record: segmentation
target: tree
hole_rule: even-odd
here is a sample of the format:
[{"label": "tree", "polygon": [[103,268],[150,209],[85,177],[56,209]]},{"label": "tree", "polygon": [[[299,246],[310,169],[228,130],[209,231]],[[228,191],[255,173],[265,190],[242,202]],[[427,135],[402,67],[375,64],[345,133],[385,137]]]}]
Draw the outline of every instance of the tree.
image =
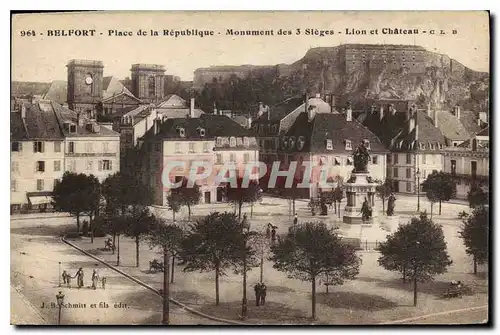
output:
[{"label": "tree", "polygon": [[136,249],[136,267],[139,267],[140,259],[139,253],[140,247],[140,238],[148,234],[150,230],[155,219],[146,206],[136,207],[135,210],[128,212],[126,216],[124,217],[126,226],[124,231],[125,235],[135,239]]},{"label": "tree", "polygon": [[[164,271],[163,286],[163,317],[162,324],[169,324],[169,254],[177,252],[182,242],[184,231],[176,225],[172,224],[168,224],[162,219],[155,218],[152,222],[150,231],[147,236],[149,243],[152,248],[156,247],[160,248],[163,254]],[[172,268],[172,278],[173,276],[173,266]]]},{"label": "tree", "polygon": [[470,208],[474,208],[479,207],[488,203],[488,194],[484,192],[482,188],[479,184],[475,183],[472,183],[469,191],[468,192],[467,197],[469,204]]},{"label": "tree", "polygon": [[219,277],[225,275],[225,270],[229,268],[237,268],[241,265],[242,255],[242,242],[244,238],[240,223],[235,214],[226,212],[223,213],[215,212],[206,216],[194,223],[190,224],[190,231],[182,243],[182,249],[179,255],[186,265],[183,271],[198,271],[202,272],[215,271],[215,281],[216,305],[219,305]]},{"label": "tree", "polygon": [[167,197],[167,199],[168,209],[172,211],[173,222],[174,220],[175,222],[175,214],[180,211],[181,207],[181,203],[179,197],[176,196],[176,194],[171,192]]},{"label": "tree", "polygon": [[120,236],[126,232],[129,228],[129,221],[126,216],[114,214],[115,215],[107,215],[104,221],[104,230],[113,235],[113,254],[116,248],[117,256],[117,266],[121,265],[120,264]]},{"label": "tree", "polygon": [[448,201],[452,198],[456,196],[456,183],[452,175],[448,173],[442,172],[443,171],[437,172],[435,169],[431,174],[427,176],[426,180],[422,184],[422,188],[424,192],[430,191],[433,199],[439,201],[439,215],[441,215],[441,207],[442,201]]},{"label": "tree", "polygon": [[389,178],[385,178],[387,179],[383,182],[379,180],[375,180],[374,182],[378,184],[376,187],[376,192],[378,197],[382,200],[383,207],[383,211],[385,214],[385,200],[391,195],[392,191],[392,182]]},{"label": "tree", "polygon": [[420,218],[413,217],[409,223],[401,226],[386,241],[381,243],[378,248],[381,254],[378,261],[381,266],[390,271],[402,271],[404,267],[405,275],[413,280],[414,292],[414,306],[417,306],[417,282],[421,282],[433,280],[434,276],[446,272],[446,268],[453,263],[448,254],[442,228],[427,217],[427,213],[420,213]]},{"label": "tree", "polygon": [[344,281],[354,279],[359,272],[360,259],[356,254],[354,247],[343,243],[336,232],[320,222],[307,222],[298,225],[295,230],[290,228],[285,239],[278,240],[276,244],[271,247],[272,256],[270,258],[274,263],[273,267],[280,271],[286,272],[289,278],[295,278],[304,281],[310,281],[312,285],[312,319],[316,318],[316,280],[322,275],[328,273],[331,281],[339,285],[343,284]]},{"label": "tree", "polygon": [[100,187],[99,182],[96,177],[92,175],[78,174],[70,172],[65,172],[61,181],[54,188],[52,196],[53,200],[52,204],[56,210],[56,211],[67,212],[76,217],[77,221],[77,232],[80,233],[80,216],[85,213],[94,212],[99,202]]},{"label": "tree", "polygon": [[232,187],[230,183],[227,183],[225,190],[227,200],[237,206],[238,210],[238,219],[241,220],[241,208],[244,203],[253,203],[261,199],[262,195],[261,189],[257,180],[249,180],[248,187],[244,187],[243,182],[243,178],[239,178],[235,181],[237,182],[237,187]]},{"label": "tree", "polygon": [[288,214],[296,214],[296,199],[301,199],[301,191],[305,189],[303,189],[298,187],[302,180],[302,178],[295,176],[292,183],[291,187],[287,188],[286,185],[286,177],[277,177],[277,186],[280,190],[281,195],[290,200],[291,204],[291,213]]},{"label": "tree", "polygon": [[199,203],[202,195],[200,189],[199,185],[195,183],[192,187],[189,187],[187,178],[183,178],[181,186],[170,190],[170,196],[172,200],[172,204],[183,206],[188,206],[188,219],[191,220],[191,207]]},{"label": "tree", "polygon": [[473,260],[474,274],[477,274],[477,264],[484,264],[488,259],[488,248],[489,226],[489,210],[484,206],[478,206],[473,211],[472,215],[463,218],[463,224],[462,229],[459,233],[466,247],[466,253],[473,256]]}]

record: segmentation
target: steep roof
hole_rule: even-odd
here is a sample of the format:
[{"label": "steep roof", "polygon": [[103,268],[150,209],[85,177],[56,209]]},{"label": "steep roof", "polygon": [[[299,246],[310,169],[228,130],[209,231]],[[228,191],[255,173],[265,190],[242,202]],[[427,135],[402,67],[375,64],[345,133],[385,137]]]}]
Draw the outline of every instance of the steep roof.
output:
[{"label": "steep roof", "polygon": [[33,104],[29,103],[24,103],[25,111],[25,117],[23,121],[20,112],[16,112],[12,113],[11,126],[12,140],[33,140],[37,139],[44,140],[50,140],[63,139],[64,135],[55,114],[50,101],[41,101]]},{"label": "steep roof", "polygon": [[157,107],[160,108],[164,109],[169,108],[187,108],[188,106],[187,102],[184,99],[177,95],[173,94],[168,94],[161,102],[157,104]]},{"label": "steep roof", "polygon": [[[164,117],[169,118],[186,118],[190,113],[190,109],[188,108],[157,108],[157,110],[158,114]],[[200,109],[196,109],[195,107],[194,112],[194,118],[198,118],[202,115],[207,115]]]},{"label": "steep roof", "polygon": [[477,124],[478,116],[476,112],[467,110],[462,110],[464,111],[460,111],[460,120],[465,129],[472,135],[477,133],[481,131],[481,127]]},{"label": "steep roof", "polygon": [[[305,113],[301,113],[286,135],[288,137],[293,136],[297,139],[300,135],[305,137],[305,141],[304,148],[300,151],[307,151],[315,153],[341,153],[352,152],[352,150],[346,150],[346,140],[351,140],[353,150],[360,143],[365,140],[370,141],[370,150],[376,152],[387,152],[386,148],[377,136],[355,119],[347,122],[345,114],[335,113],[320,113],[316,114],[311,122],[308,121],[308,115]],[[333,150],[327,150],[326,143],[327,139],[332,141]]]},{"label": "steep roof", "polygon": [[487,127],[485,128],[475,135],[478,136],[489,136],[489,127]]},{"label": "steep roof", "polygon": [[[167,119],[160,124],[159,134],[155,135],[153,126],[144,136],[143,139],[146,140],[169,139],[184,140],[198,140],[210,138],[212,139],[219,136],[233,136],[237,137],[246,136],[252,137],[256,135],[249,130],[244,128],[240,125],[226,116],[222,115],[214,115],[204,114],[197,118],[179,118]],[[178,131],[179,126],[185,129],[185,136],[181,138]],[[205,136],[201,136],[198,129],[200,127],[205,129]]]},{"label": "steep roof", "polygon": [[117,95],[123,92],[124,93],[130,96],[135,98],[135,96],[121,83],[119,79],[113,76],[106,76],[108,77],[103,77],[103,99],[106,99],[113,96],[113,95]]},{"label": "steep roof", "polygon": [[300,96],[296,97],[293,97],[285,100],[269,108],[269,110],[256,119],[256,122],[266,122],[268,119],[272,121],[279,121],[302,105],[304,104],[304,97]]},{"label": "steep roof", "polygon": [[64,104],[67,100],[67,83],[66,81],[56,80],[58,81],[53,81],[48,89],[43,96],[43,99],[48,100],[50,100],[56,102],[60,104]]},{"label": "steep roof", "polygon": [[468,132],[461,122],[459,118],[458,118],[450,112],[445,110],[439,110],[441,111],[436,111],[438,119],[438,127],[443,135],[447,138],[451,140],[460,141],[464,141],[468,139],[473,135]]}]

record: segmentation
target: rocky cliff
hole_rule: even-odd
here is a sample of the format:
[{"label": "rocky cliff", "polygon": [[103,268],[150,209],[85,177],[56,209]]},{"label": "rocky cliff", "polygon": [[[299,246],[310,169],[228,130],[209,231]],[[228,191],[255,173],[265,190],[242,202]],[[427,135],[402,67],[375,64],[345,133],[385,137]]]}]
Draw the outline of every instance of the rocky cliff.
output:
[{"label": "rocky cliff", "polygon": [[395,99],[414,100],[423,107],[430,103],[433,108],[447,108],[459,104],[464,108],[479,111],[487,111],[489,86],[489,73],[473,71],[445,55],[428,51],[424,48],[411,45],[384,45],[350,44],[333,47],[311,48],[303,58],[292,64],[280,64],[270,71],[276,73],[275,81],[279,82],[283,96],[299,94],[306,90],[310,93],[334,93],[338,105],[350,101],[357,105],[361,104],[367,99]]}]

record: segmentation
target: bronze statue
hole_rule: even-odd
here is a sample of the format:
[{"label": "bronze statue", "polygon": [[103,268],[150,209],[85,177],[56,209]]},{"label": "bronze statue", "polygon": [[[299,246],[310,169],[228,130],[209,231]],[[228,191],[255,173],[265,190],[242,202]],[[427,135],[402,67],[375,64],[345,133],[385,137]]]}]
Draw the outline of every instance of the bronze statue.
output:
[{"label": "bronze statue", "polygon": [[370,158],[368,151],[363,142],[362,141],[356,150],[357,151],[353,154],[354,166],[354,171],[352,172],[368,172],[367,168],[368,162]]},{"label": "bronze statue", "polygon": [[370,220],[372,216],[372,209],[366,197],[365,197],[364,201],[362,205],[361,211],[362,219],[363,222],[366,222]]}]

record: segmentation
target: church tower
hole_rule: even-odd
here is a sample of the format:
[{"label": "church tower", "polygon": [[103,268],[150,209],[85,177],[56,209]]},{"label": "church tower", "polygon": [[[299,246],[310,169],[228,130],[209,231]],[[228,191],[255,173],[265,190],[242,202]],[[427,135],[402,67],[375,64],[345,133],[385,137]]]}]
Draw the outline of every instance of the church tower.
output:
[{"label": "church tower", "polygon": [[67,101],[69,109],[79,112],[94,112],[94,116],[97,104],[102,101],[103,93],[103,64],[101,61],[85,60],[70,60],[67,65],[68,80],[67,85]]},{"label": "church tower", "polygon": [[146,103],[152,103],[160,101],[164,96],[165,67],[161,65],[141,64],[133,64],[131,69],[132,85],[132,93],[139,99]]}]

